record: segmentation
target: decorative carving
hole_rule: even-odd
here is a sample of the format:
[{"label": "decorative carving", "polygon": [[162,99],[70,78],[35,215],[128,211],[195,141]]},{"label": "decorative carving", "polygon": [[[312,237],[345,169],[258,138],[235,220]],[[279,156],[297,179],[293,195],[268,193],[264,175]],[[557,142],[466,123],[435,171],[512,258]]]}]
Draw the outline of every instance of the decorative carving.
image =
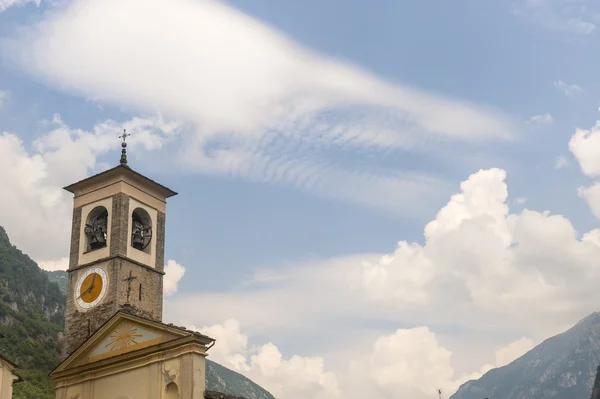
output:
[{"label": "decorative carving", "polygon": [[143,337],[143,334],[138,333],[137,327],[130,324],[125,323],[117,327],[109,337],[109,342],[104,346],[111,351],[125,349],[137,343],[139,338]]}]

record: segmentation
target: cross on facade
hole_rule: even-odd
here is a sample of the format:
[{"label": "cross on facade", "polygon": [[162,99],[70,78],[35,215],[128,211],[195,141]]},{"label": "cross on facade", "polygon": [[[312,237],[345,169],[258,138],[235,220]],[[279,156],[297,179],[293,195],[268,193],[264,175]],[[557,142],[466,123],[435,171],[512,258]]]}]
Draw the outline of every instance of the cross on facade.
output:
[{"label": "cross on facade", "polygon": [[133,280],[137,279],[137,277],[133,276],[132,275],[132,271],[130,271],[129,276],[121,281],[127,282],[128,287],[127,288],[127,303],[129,303],[130,294],[131,290],[131,284]]}]

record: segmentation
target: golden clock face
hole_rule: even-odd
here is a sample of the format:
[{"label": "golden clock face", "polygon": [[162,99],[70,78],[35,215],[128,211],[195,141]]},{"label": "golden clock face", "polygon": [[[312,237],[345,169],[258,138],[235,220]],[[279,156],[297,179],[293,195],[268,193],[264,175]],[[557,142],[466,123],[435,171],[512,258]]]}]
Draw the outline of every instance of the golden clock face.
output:
[{"label": "golden clock face", "polygon": [[76,287],[75,292],[76,300],[79,306],[85,309],[91,308],[98,304],[102,299],[106,292],[107,276],[105,271],[99,267],[93,267],[84,272],[79,278]]},{"label": "golden clock face", "polygon": [[92,273],[86,277],[80,287],[79,294],[82,300],[87,303],[91,303],[98,298],[101,292],[103,283],[102,278],[98,273]]}]

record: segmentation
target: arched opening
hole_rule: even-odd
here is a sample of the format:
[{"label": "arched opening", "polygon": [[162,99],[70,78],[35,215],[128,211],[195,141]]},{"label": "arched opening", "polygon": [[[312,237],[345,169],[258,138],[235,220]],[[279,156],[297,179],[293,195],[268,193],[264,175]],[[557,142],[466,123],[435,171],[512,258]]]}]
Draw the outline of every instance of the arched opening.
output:
[{"label": "arched opening", "polygon": [[166,386],[165,395],[165,399],[177,399],[179,398],[178,387],[176,383],[172,382],[171,382]]},{"label": "arched opening", "polygon": [[131,245],[135,248],[146,253],[150,253],[150,244],[152,237],[152,221],[147,211],[142,208],[136,208],[132,213],[132,220],[131,218],[132,228]]},{"label": "arched opening", "polygon": [[97,206],[87,216],[84,230],[86,237],[86,250],[91,251],[106,247],[108,238],[107,234],[108,224],[108,212],[106,208],[102,206]]}]

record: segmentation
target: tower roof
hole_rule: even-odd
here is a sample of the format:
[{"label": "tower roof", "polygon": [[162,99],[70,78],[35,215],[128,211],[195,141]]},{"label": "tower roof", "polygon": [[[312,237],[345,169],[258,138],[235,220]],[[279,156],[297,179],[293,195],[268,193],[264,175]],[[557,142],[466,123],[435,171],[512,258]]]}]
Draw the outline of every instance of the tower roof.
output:
[{"label": "tower roof", "polygon": [[127,179],[135,182],[141,186],[145,186],[161,195],[165,199],[176,195],[178,193],[162,185],[123,164],[117,166],[67,186],[63,188],[75,195],[75,197],[105,186],[104,182],[124,180]]}]

